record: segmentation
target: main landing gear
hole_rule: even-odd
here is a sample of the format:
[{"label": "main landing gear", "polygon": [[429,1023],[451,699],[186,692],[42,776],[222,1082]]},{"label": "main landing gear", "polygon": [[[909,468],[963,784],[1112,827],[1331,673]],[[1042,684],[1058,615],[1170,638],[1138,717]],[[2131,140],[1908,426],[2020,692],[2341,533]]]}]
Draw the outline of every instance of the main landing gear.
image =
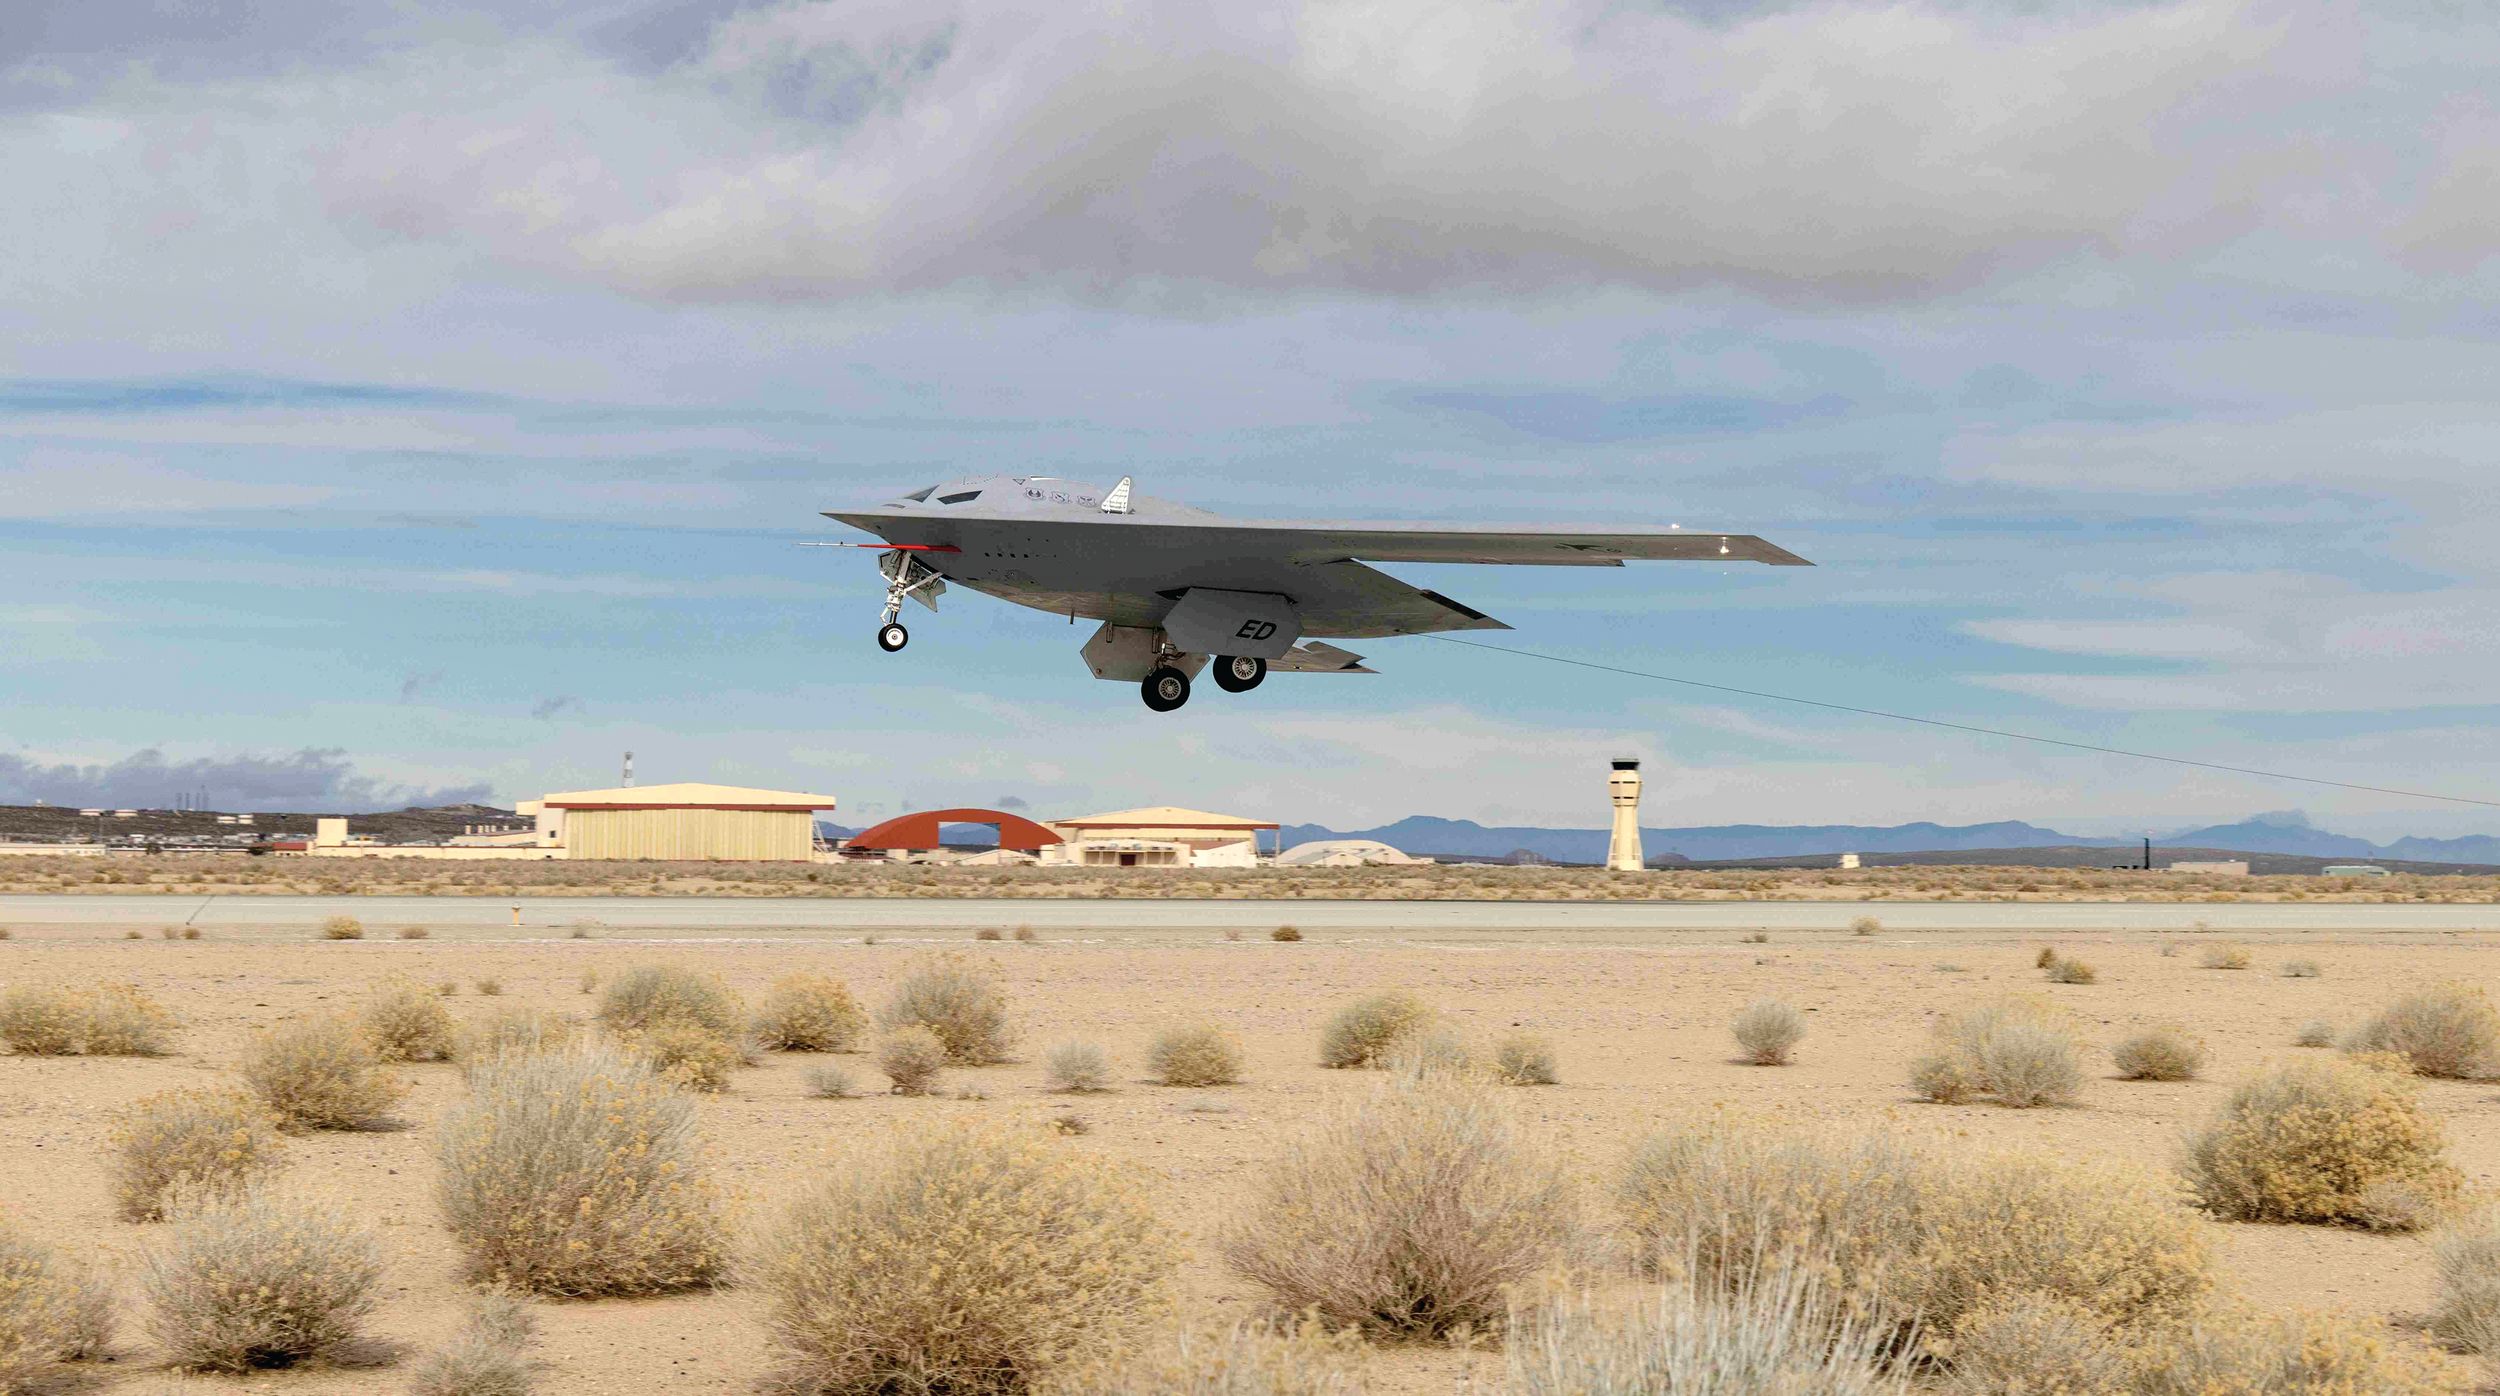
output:
[{"label": "main landing gear", "polygon": [[1267,674],[1267,660],[1253,657],[1235,657],[1217,656],[1213,662],[1212,669],[1218,687],[1229,693],[1244,693],[1257,687]]},{"label": "main landing gear", "polygon": [[1183,670],[1166,665],[1159,665],[1148,673],[1141,684],[1141,693],[1147,708],[1159,713],[1177,710],[1187,702],[1191,689],[1191,680]]}]

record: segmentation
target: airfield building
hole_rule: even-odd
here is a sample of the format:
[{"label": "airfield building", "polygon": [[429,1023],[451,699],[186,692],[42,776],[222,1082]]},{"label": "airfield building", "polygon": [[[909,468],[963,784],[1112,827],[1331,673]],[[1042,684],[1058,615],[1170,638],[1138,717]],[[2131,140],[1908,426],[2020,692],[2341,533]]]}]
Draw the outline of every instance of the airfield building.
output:
[{"label": "airfield building", "polygon": [[1262,833],[1280,829],[1276,822],[1173,807],[1148,807],[1049,821],[1049,827],[1065,841],[1042,850],[1042,860],[1048,864],[1124,868],[1155,867],[1257,867]]},{"label": "airfield building", "polygon": [[517,813],[536,818],[540,839],[562,847],[567,858],[626,860],[808,861],[814,852],[814,813],[835,808],[833,795],[693,783],[678,783],[556,793],[517,805]]}]

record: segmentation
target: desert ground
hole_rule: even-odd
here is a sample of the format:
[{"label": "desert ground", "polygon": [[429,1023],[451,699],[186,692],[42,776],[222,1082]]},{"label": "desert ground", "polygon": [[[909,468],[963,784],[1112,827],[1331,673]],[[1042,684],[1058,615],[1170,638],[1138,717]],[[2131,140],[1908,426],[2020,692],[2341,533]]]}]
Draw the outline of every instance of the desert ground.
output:
[{"label": "desert ground", "polygon": [[1159,870],[1148,876],[1102,869],[914,864],[869,860],[828,863],[680,864],[570,860],[450,862],[411,857],[352,858],[172,854],[148,857],[0,856],[0,894],[273,896],[671,897],[853,899],[1291,900],[1637,902],[1849,901],[2423,904],[2500,905],[2500,877],[2410,874],[2387,876],[2235,876],[2108,868],[1892,867],[1859,869],[1675,870],[1614,874],[1587,868],[1463,864],[1359,867]]},{"label": "desert ground", "polygon": [[[2354,906],[2344,926],[2212,932],[2058,928],[2047,935],[2010,905],[1985,924],[1945,930],[1778,930],[1758,944],[1726,929],[1483,929],[1437,938],[1427,926],[1307,928],[1300,943],[1185,926],[1035,927],[1032,940],[982,940],[960,927],[859,931],[786,927],[767,937],[714,928],[434,926],[418,940],[377,919],[362,940],[331,940],[284,922],[211,928],[197,941],[159,936],[179,915],[43,919],[40,904],[11,901],[0,985],[134,983],[180,1015],[176,1055],[157,1059],[0,1057],[0,1199],[34,1237],[96,1257],[125,1293],[124,1350],[103,1377],[109,1391],[367,1393],[402,1389],[394,1369],[316,1368],[225,1379],[167,1371],[145,1344],[134,1265],[159,1228],[117,1220],[102,1162],[117,1112],[153,1091],[226,1081],[255,1028],[356,1004],[392,975],[457,985],[455,1015],[520,1004],[588,1017],[583,976],[666,962],[717,973],[751,998],[792,970],[837,976],[872,1008],[904,968],[933,951],[961,951],[995,964],[1011,992],[1023,1040],[1015,1064],[950,1072],[952,1086],[977,1097],[810,1099],[801,1078],[815,1057],[769,1054],[701,1106],[705,1138],[747,1221],[766,1215],[850,1143],[899,1126],[964,1115],[1039,1123],[1074,1114],[1087,1128],[1066,1143],[1149,1169],[1158,1211],[1190,1238],[1184,1304],[1199,1314],[1250,1313],[1258,1298],[1212,1252],[1266,1162],[1318,1103],[1365,1081],[1316,1065],[1315,1034],[1334,1005],[1380,987],[1410,987],[1472,1034],[1535,1029],[1560,1049],[1561,1085],[1511,1088],[1504,1098],[1595,1191],[1624,1148],[1667,1119],[1711,1110],[1946,1133],[1961,1142],[2034,1145],[2066,1155],[2162,1164],[2236,1081],[2299,1050],[2294,1030],[2315,1018],[2347,1026],[2402,991],[2446,980],[2489,984],[2500,930],[2404,928]],[[1914,1102],[1903,1080],[1937,1013],[2008,990],[2042,994],[2076,1011],[2102,1045],[2157,1022],[2189,1025],[2212,1049],[2203,1080],[2160,1085],[2113,1080],[2104,1057],[2076,1107],[2021,1110]],[[295,1135],[286,1185],[332,1200],[381,1231],[391,1266],[373,1333],[417,1351],[450,1330],[464,1292],[430,1192],[432,1122],[461,1089],[458,1067],[398,1067],[415,1082],[397,1131]],[[770,1364],[752,1295],[734,1288],[647,1300],[538,1303],[544,1392],[748,1392]],[[2214,1224],[2229,1281],[2260,1305],[2341,1307],[2406,1323],[2431,1301],[2432,1267],[2425,1239],[2320,1227]],[[1211,1020],[1240,1034],[1250,1062],[1243,1085],[1192,1091],[1145,1084],[1137,1062],[1156,1027]],[[2452,1159],[2478,1188],[2500,1174],[2500,1086],[2428,1081],[2424,1099],[2447,1129]],[[1447,1393],[1497,1359],[1443,1348],[1387,1347],[1365,1357],[1366,1390]],[[1739,1065],[1726,1024],[1739,1007],[1764,996],[1795,1004],[1812,1024],[1793,1066]],[[1066,1039],[1103,1044],[1123,1069],[1116,1091],[1072,1098],[1042,1089],[1041,1052]],[[2047,943],[2098,968],[2094,985],[2045,984],[2033,957]],[[2201,969],[2199,950],[2226,938],[2252,952],[2248,970]],[[2293,957],[2316,961],[2318,978],[2281,977]],[[867,1057],[842,1057],[862,1083],[879,1082]]]}]

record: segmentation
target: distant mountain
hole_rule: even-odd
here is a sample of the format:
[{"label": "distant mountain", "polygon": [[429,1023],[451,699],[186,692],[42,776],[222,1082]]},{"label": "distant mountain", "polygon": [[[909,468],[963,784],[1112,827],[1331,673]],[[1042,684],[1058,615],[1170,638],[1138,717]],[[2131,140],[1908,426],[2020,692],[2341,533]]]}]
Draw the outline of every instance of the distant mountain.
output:
[{"label": "distant mountain", "polygon": [[[1790,826],[1743,825],[1642,829],[1644,851],[1652,858],[1669,852],[1697,862],[1835,854],[1972,851],[2035,848],[2133,848],[2136,838],[2075,836],[2017,820],[1957,826],[1935,824]],[[2154,838],[2157,864],[2165,847],[2316,857],[2500,864],[2500,837],[2402,838],[2385,845],[2316,829],[2299,816],[2265,815],[2234,823],[2165,833]],[[1284,847],[1318,839],[1371,838],[1412,854],[1497,858],[1522,849],[1562,863],[1602,862],[1610,834],[1605,830],[1480,825],[1470,821],[1414,815],[1378,828],[1341,831],[1318,825],[1286,825],[1281,832]]]}]

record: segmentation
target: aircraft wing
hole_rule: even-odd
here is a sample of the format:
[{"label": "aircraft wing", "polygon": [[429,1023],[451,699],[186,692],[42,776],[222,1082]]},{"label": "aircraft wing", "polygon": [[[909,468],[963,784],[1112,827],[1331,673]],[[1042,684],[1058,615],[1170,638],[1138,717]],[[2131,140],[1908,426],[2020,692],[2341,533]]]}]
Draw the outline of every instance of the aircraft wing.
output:
[{"label": "aircraft wing", "polygon": [[1811,565],[1807,560],[1754,535],[1656,527],[1328,522],[1277,522],[1223,525],[1279,536],[1300,560],[1587,566],[1619,566],[1628,560],[1740,561],[1793,566]]}]

